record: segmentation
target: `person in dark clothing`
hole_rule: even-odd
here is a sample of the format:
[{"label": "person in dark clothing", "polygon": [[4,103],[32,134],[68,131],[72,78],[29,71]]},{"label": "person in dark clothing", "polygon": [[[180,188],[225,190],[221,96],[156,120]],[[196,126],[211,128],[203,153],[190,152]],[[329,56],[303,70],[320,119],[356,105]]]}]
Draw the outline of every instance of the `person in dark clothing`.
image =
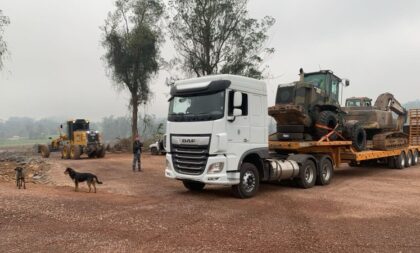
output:
[{"label": "person in dark clothing", "polygon": [[141,149],[143,145],[143,144],[140,140],[140,139],[139,135],[136,135],[133,144],[133,158],[132,169],[134,172],[136,168],[136,164],[138,164],[138,171],[142,171],[141,166]]}]

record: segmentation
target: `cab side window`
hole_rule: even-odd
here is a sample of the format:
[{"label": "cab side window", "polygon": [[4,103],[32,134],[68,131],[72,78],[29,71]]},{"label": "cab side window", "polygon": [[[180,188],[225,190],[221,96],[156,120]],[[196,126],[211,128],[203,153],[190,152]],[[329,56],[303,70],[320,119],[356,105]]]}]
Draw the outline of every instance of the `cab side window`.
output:
[{"label": "cab side window", "polygon": [[[242,110],[242,116],[247,116],[248,114],[248,95],[244,93],[242,93],[242,106],[237,108]],[[233,109],[234,109],[233,105],[234,93],[236,91],[231,90],[230,92],[229,90],[228,108],[228,116],[232,116],[233,114]]]},{"label": "cab side window", "polygon": [[332,80],[331,87],[331,94],[333,98],[335,98],[338,102],[339,93],[338,95],[339,91],[339,83],[337,79],[333,78]]}]

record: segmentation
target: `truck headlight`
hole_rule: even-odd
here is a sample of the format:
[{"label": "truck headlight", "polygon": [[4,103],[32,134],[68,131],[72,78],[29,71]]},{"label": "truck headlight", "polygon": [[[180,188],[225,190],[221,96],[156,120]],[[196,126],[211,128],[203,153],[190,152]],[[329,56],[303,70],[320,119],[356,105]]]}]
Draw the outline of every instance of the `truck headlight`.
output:
[{"label": "truck headlight", "polygon": [[218,162],[213,164],[209,167],[208,172],[208,174],[220,173],[223,169],[224,167],[224,163],[222,162]]}]

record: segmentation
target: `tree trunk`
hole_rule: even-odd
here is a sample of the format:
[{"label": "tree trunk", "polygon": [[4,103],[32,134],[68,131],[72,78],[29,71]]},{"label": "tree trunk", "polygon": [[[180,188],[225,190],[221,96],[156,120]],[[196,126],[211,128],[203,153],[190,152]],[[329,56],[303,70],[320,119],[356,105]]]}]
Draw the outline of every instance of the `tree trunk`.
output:
[{"label": "tree trunk", "polygon": [[132,141],[134,141],[134,138],[137,133],[138,135],[138,128],[137,124],[138,120],[138,98],[137,94],[132,94]]}]

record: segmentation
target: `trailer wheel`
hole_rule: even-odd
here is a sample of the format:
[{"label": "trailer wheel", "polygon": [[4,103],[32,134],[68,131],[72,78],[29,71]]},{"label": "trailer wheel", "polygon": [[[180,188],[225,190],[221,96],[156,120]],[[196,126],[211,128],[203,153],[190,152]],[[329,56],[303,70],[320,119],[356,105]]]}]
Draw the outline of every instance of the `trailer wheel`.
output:
[{"label": "trailer wheel", "polygon": [[296,181],[300,187],[305,189],[313,187],[315,185],[317,172],[315,163],[311,160],[306,160],[302,165],[300,168],[298,177],[297,177]]},{"label": "trailer wheel", "polygon": [[412,164],[412,160],[413,162],[412,158],[413,156],[411,151],[409,150],[406,156],[405,167],[410,167]]},{"label": "trailer wheel", "polygon": [[419,155],[417,149],[413,150],[412,164],[413,166],[418,164],[418,159]]},{"label": "trailer wheel", "polygon": [[331,161],[328,156],[323,156],[319,161],[319,170],[318,168],[317,173],[316,184],[319,185],[327,185],[331,182],[333,175],[333,165]]},{"label": "trailer wheel", "polygon": [[394,166],[398,169],[403,169],[405,166],[406,156],[404,151],[402,151],[399,156],[397,156],[395,163],[396,163],[395,165],[397,166]]},{"label": "trailer wheel", "polygon": [[182,181],[184,185],[188,190],[193,191],[199,191],[203,190],[203,189],[205,186],[205,184],[201,182],[192,181],[186,180],[184,180]]},{"label": "trailer wheel", "polygon": [[235,197],[240,198],[249,198],[254,196],[258,191],[260,181],[259,178],[259,174],[257,169],[254,164],[248,163],[244,163],[241,165],[240,176],[240,183],[237,185],[233,185],[232,188],[232,192]]}]

